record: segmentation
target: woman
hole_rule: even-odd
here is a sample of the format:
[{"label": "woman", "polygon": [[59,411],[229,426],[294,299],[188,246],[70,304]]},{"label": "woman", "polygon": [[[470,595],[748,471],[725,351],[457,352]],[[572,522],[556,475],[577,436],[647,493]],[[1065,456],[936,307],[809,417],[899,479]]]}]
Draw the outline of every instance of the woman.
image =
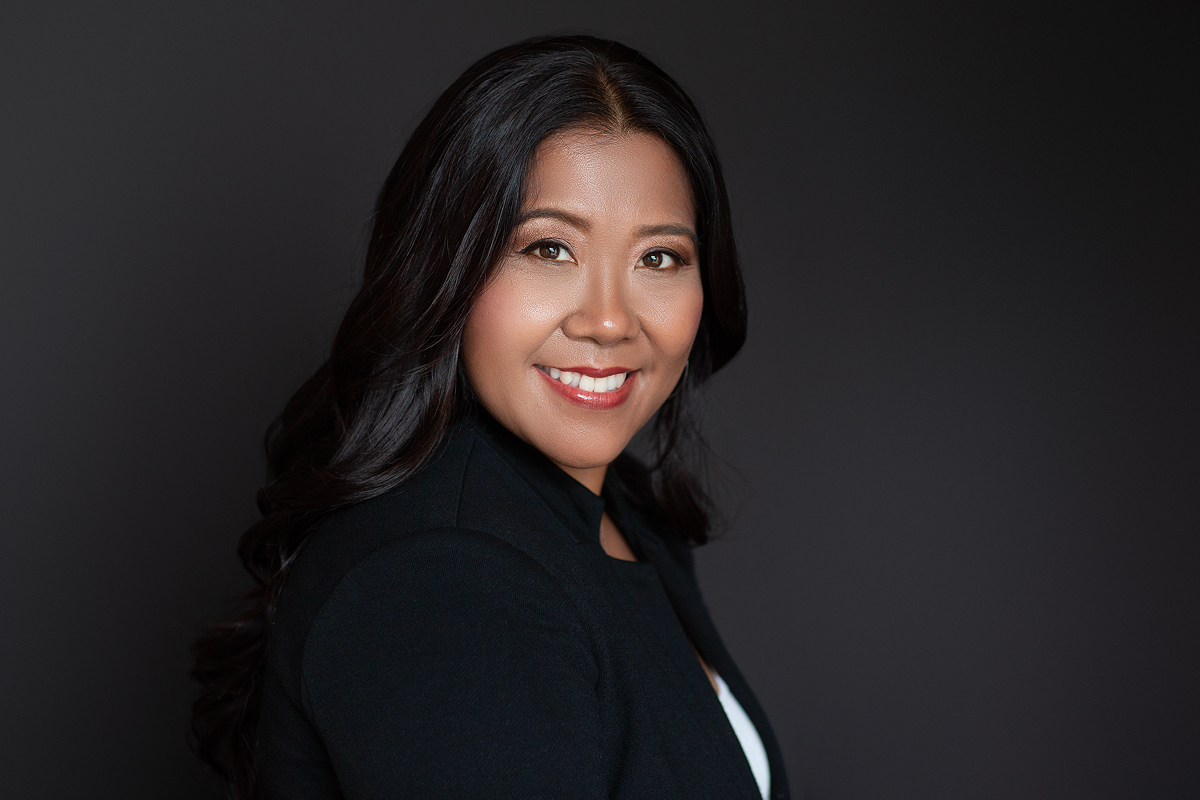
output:
[{"label": "woman", "polygon": [[[206,689],[195,708],[194,728],[201,755],[229,781],[235,796],[268,798],[471,797],[785,798],[788,794],[780,753],[765,716],[718,637],[699,595],[689,547],[707,540],[706,502],[684,465],[694,390],[736,353],[745,337],[745,305],[726,196],[714,147],[690,99],[661,70],[627,46],[588,37],[534,39],[493,53],[474,65],[442,95],[413,135],[380,193],[362,288],[348,309],[329,359],[292,399],[268,436],[273,479],[258,495],[263,518],[244,535],[239,552],[258,585],[240,619],[208,629],[198,642],[195,675]],[[635,433],[653,419],[657,445],[649,468],[623,452]]]}]

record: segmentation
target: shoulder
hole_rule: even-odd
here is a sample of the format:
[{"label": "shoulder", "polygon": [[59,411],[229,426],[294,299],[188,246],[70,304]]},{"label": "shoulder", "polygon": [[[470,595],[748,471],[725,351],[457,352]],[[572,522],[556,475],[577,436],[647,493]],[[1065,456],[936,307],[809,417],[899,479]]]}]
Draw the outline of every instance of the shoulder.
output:
[{"label": "shoulder", "polygon": [[[499,692],[495,682],[512,683],[520,674],[568,674],[582,686],[593,684],[598,672],[592,639],[574,596],[538,560],[493,534],[461,527],[408,530],[357,559],[327,590],[292,586],[291,607],[281,605],[271,632],[269,667],[275,681],[324,736],[340,730],[346,719],[361,717],[366,731],[387,725],[385,711],[399,719],[400,710],[415,708],[412,692],[419,688],[425,700],[451,708],[457,691]],[[423,719],[438,712],[432,706],[418,716]]]},{"label": "shoulder", "polygon": [[359,559],[345,571],[327,594],[317,615],[326,621],[346,617],[360,619],[380,613],[421,611],[423,615],[431,608],[474,603],[518,607],[541,605],[561,609],[570,599],[553,574],[533,556],[493,533],[456,526],[405,531]]},{"label": "shoulder", "polygon": [[401,663],[402,659],[394,648],[413,649],[425,657],[466,649],[483,649],[518,635],[517,631],[530,625],[568,637],[587,638],[571,596],[548,570],[528,554],[490,533],[462,528],[419,530],[393,541],[360,560],[329,593],[311,623],[303,649],[304,673],[311,677],[369,655],[372,663]]},{"label": "shoulder", "polygon": [[[415,531],[393,541],[360,560],[328,594],[309,626],[301,654],[304,676],[321,682],[353,663],[391,664],[414,663],[413,654],[445,663],[468,652],[502,648],[504,641],[518,639],[529,626],[568,638],[587,638],[572,598],[553,575],[529,555],[494,535],[460,527]],[[412,651],[407,658],[399,651]]]},{"label": "shoulder", "polygon": [[572,544],[521,477],[483,439],[469,428],[455,431],[430,465],[393,490],[330,514],[310,536],[294,562],[279,601],[271,631],[271,660],[288,685],[297,685],[299,664],[318,619],[327,633],[336,628],[339,619],[365,634],[371,628],[361,620],[372,614],[396,615],[416,608],[457,605],[463,614],[471,603],[492,605],[511,614],[555,615],[560,618],[573,607],[556,576],[571,559]]},{"label": "shoulder", "polygon": [[362,562],[368,562],[418,531],[440,529],[446,537],[456,524],[457,505],[462,492],[463,476],[474,443],[467,437],[459,436],[448,441],[429,465],[403,483],[379,495],[336,510],[326,516],[308,536],[289,569],[289,574],[279,600],[272,635],[303,634],[320,608],[342,579]]},{"label": "shoulder", "polygon": [[[263,712],[277,724],[265,732],[277,763],[288,764],[290,742],[296,737],[312,745],[330,765],[345,796],[546,796],[545,783],[569,788],[579,782],[579,769],[593,782],[601,773],[600,710],[595,688],[602,672],[573,600],[535,558],[490,533],[457,527],[406,531],[358,560],[327,594],[304,633],[290,631],[290,644],[272,655],[273,706]],[[603,796],[599,788],[583,795]]]},{"label": "shoulder", "polygon": [[[361,559],[334,588],[314,619],[301,648],[295,700],[316,731],[347,795],[415,792],[423,796],[537,796],[548,779],[570,787],[573,769],[585,769],[591,778],[599,774],[600,744],[595,737],[601,716],[595,689],[601,672],[592,645],[570,596],[535,559],[494,535],[465,528],[416,530]],[[543,763],[547,753],[562,754],[551,766]]]}]

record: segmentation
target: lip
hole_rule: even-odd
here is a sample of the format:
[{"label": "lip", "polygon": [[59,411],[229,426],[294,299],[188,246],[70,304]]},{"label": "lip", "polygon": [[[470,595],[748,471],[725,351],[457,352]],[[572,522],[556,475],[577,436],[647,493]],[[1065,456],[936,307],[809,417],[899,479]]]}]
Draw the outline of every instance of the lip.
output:
[{"label": "lip", "polygon": [[576,406],[591,410],[605,410],[618,407],[628,399],[632,385],[636,382],[637,371],[621,367],[601,369],[586,367],[559,368],[565,371],[577,372],[595,378],[603,377],[624,372],[629,373],[621,387],[611,392],[598,393],[586,391],[563,383],[553,378],[541,369],[534,367],[535,371],[561,396]]}]

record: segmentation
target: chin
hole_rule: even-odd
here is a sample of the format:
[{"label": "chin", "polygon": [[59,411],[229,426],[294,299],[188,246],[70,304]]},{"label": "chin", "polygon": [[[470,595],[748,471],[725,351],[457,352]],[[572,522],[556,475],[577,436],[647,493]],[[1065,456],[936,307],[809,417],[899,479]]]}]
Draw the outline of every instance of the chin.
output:
[{"label": "chin", "polygon": [[623,448],[592,452],[581,453],[576,449],[568,449],[549,451],[539,448],[553,461],[560,466],[578,470],[588,470],[607,466],[622,452]]},{"label": "chin", "polygon": [[557,440],[552,442],[534,439],[531,443],[555,463],[562,467],[579,470],[586,470],[607,466],[621,453],[628,442],[611,442],[601,445],[592,444],[591,446],[580,447],[577,438],[565,441]]}]

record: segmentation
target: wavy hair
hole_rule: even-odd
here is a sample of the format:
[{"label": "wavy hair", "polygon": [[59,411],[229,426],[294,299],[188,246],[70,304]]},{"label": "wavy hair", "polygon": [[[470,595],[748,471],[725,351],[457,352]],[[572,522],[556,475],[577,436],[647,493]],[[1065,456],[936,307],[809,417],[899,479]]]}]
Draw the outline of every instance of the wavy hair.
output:
[{"label": "wavy hair", "polygon": [[477,61],[440,96],[408,141],[378,195],[362,284],[340,324],[329,357],[292,397],[265,437],[271,479],[256,496],[261,518],[240,537],[239,556],[255,583],[231,619],[204,627],[195,643],[193,676],[203,689],[193,708],[192,734],[198,754],[224,778],[234,799],[247,800],[256,795],[254,758],[260,687],[272,617],[291,564],[310,533],[331,511],[384,493],[422,469],[452,425],[475,403],[458,360],[468,310],[488,279],[517,221],[528,164],[537,146],[554,132],[577,128],[614,134],[635,130],[658,136],[676,152],[690,179],[697,219],[704,304],[700,325],[682,382],[654,418],[654,455],[646,465],[624,454],[612,466],[638,505],[667,522],[683,543],[700,544],[708,540],[710,506],[682,455],[697,435],[692,409],[695,389],[736,354],[746,338],[746,309],[727,196],[715,148],[695,105],[675,82],[645,56],[619,43],[586,36],[534,38],[499,50]]}]

